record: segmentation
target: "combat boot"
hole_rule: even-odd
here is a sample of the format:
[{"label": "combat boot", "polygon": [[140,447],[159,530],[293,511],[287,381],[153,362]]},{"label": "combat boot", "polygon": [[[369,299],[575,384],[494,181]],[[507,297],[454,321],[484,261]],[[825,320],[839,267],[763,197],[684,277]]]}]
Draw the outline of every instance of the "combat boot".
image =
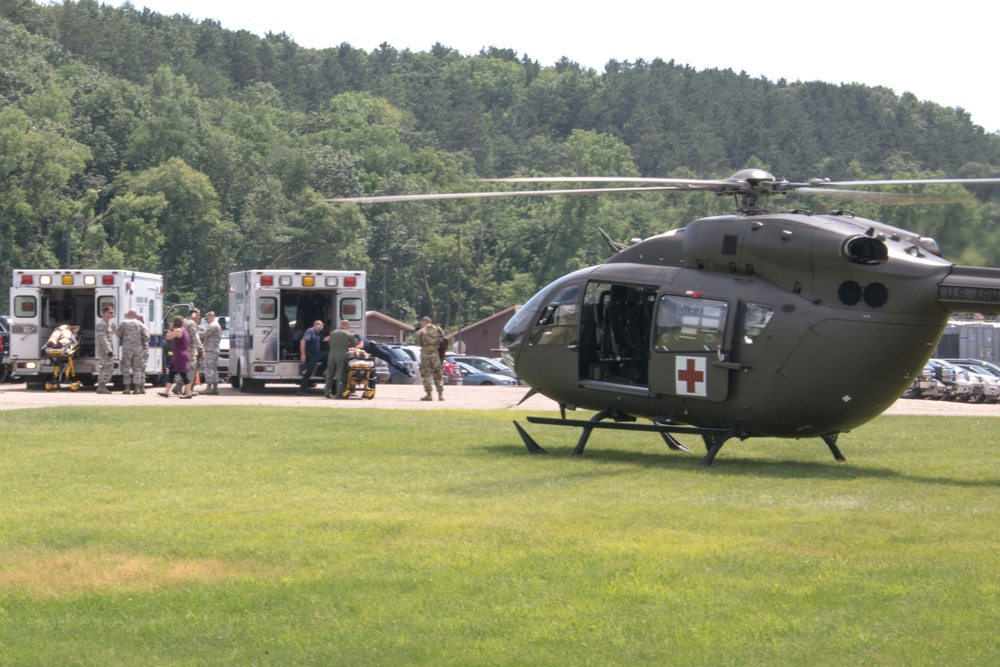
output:
[{"label": "combat boot", "polygon": [[444,399],[443,394],[443,390],[442,390],[438,392],[438,399],[439,401],[443,401]]},{"label": "combat boot", "polygon": [[210,390],[211,395],[217,395],[219,394],[218,387],[218,383],[213,383],[211,386],[211,392]]},{"label": "combat boot", "polygon": [[112,392],[104,385],[99,385],[96,391],[97,394],[109,394]]},{"label": "combat boot", "polygon": [[124,395],[129,395],[133,393],[135,393],[134,390],[134,385],[130,384],[127,384],[123,392]]},{"label": "combat boot", "polygon": [[142,394],[146,393],[144,385],[137,385],[137,387],[134,393]]},{"label": "combat boot", "polygon": [[431,392],[427,392],[425,396],[420,399],[422,401],[432,401],[433,397]]}]

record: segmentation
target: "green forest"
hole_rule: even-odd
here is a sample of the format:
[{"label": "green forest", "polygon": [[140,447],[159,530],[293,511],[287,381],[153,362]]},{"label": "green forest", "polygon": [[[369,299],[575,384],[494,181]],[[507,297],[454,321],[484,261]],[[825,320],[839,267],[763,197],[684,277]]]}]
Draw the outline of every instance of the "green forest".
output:
[{"label": "green forest", "polygon": [[[410,323],[426,312],[452,329],[521,302],[557,276],[607,257],[598,227],[620,241],[659,233],[707,215],[733,212],[732,201],[705,194],[660,193],[355,205],[325,203],[326,197],[466,191],[484,187],[476,179],[520,175],[601,175],[721,178],[747,167],[760,167],[791,180],[1000,176],[1000,136],[973,124],[968,113],[880,87],[767,80],[731,70],[701,70],[664,60],[607,63],[602,73],[565,59],[544,66],[509,49],[487,48],[471,57],[439,43],[426,52],[395,49],[387,43],[370,53],[345,44],[321,50],[301,48],[286,35],[224,30],[218,22],[84,0],[42,4],[29,0],[0,0],[0,288],[5,295],[15,268],[123,268],[164,274],[169,298],[225,312],[226,273],[249,268],[354,269],[369,271],[370,307],[379,309],[386,284],[386,314]],[[956,203],[897,206],[849,203],[857,213],[934,237],[952,262],[1000,266],[1000,187],[935,186],[924,190]],[[826,211],[845,204],[796,197],[795,207]]]}]

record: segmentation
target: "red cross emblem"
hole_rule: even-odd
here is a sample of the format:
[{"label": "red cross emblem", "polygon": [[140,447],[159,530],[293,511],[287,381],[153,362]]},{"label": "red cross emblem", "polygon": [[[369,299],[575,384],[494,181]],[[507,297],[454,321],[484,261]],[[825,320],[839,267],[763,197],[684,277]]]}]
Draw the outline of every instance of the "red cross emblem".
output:
[{"label": "red cross emblem", "polygon": [[702,357],[690,357],[678,356],[676,360],[676,373],[675,377],[676,383],[675,394],[682,395],[699,396],[703,397],[707,396],[706,368],[706,359]]}]

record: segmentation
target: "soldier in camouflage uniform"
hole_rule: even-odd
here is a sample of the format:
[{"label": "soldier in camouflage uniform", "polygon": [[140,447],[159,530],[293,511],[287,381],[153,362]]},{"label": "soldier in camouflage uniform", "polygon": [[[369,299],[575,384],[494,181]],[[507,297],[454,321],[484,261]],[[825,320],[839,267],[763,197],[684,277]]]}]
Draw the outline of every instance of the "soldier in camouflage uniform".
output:
[{"label": "soldier in camouflage uniform", "polygon": [[213,395],[218,395],[218,365],[222,328],[216,320],[214,311],[210,311],[204,316],[205,323],[203,327],[202,344],[204,351],[203,369],[207,386],[206,394]]},{"label": "soldier in camouflage uniform", "polygon": [[424,316],[421,321],[422,327],[417,333],[414,340],[416,345],[421,346],[421,353],[420,370],[426,395],[419,400],[426,401],[433,401],[432,388],[436,386],[439,400],[443,402],[443,372],[440,348],[440,342],[444,337],[444,332],[439,326],[434,324],[429,316]]},{"label": "soldier in camouflage uniform", "polygon": [[126,313],[125,320],[120,323],[117,329],[117,335],[122,339],[121,346],[121,364],[123,380],[125,387],[124,394],[145,394],[145,360],[148,356],[149,340],[149,332],[139,319],[136,311],[132,309]]},{"label": "soldier in camouflage uniform", "polygon": [[95,354],[98,366],[97,394],[111,394],[110,390],[105,385],[112,381],[114,357],[114,340],[116,336],[116,327],[111,321],[115,316],[114,308],[110,305],[104,305],[102,317],[97,323],[95,329]]}]

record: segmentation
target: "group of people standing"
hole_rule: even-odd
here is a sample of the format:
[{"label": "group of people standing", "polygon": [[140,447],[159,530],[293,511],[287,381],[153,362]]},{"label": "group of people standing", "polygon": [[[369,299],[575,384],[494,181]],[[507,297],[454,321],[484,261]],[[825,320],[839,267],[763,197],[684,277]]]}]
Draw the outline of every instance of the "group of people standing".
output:
[{"label": "group of people standing", "polygon": [[327,399],[347,399],[347,366],[353,350],[382,359],[404,374],[409,375],[408,369],[399,365],[381,346],[350,330],[350,322],[346,319],[340,321],[340,326],[324,337],[323,333],[325,326],[323,320],[316,320],[300,339],[300,357],[303,367],[298,395],[308,396],[312,378],[323,359],[322,343],[328,343],[326,364],[324,394]]},{"label": "group of people standing", "polygon": [[200,310],[192,307],[187,318],[177,315],[172,318],[170,330],[165,334],[166,341],[171,341],[172,351],[171,371],[173,378],[168,380],[166,392],[159,392],[161,396],[170,397],[172,393],[187,399],[194,397],[193,384],[198,375],[199,369],[203,371],[207,388],[204,393],[208,395],[218,395],[218,362],[222,331],[213,311],[206,313],[203,325]]},{"label": "group of people standing", "polygon": [[[172,345],[171,375],[161,396],[168,397],[174,394],[186,399],[194,397],[193,384],[200,369],[204,374],[208,395],[217,395],[219,382],[218,363],[222,330],[213,311],[206,313],[203,324],[199,308],[192,308],[187,318],[177,315],[172,318],[170,329],[164,336]],[[351,331],[349,320],[341,320],[339,328],[324,336],[324,322],[317,319],[300,339],[300,356],[303,368],[298,395],[307,396],[311,380],[323,358],[322,343],[328,343],[324,396],[330,399],[346,399],[347,367],[352,348],[382,359],[404,374],[410,375],[409,370],[402,366],[381,346]],[[121,367],[125,394],[145,394],[146,367],[149,351],[149,332],[136,309],[129,310],[120,324],[114,325],[115,310],[107,304],[96,327],[96,354],[98,366],[97,394],[108,394],[114,366],[114,339],[121,338]],[[443,370],[442,366],[444,331],[428,316],[424,316],[414,341],[421,349],[420,369],[425,391],[422,401],[433,401],[433,389],[437,390],[438,400],[444,401]]]},{"label": "group of people standing", "polygon": [[[193,397],[192,384],[201,364],[208,385],[207,394],[218,394],[218,362],[221,337],[221,328],[213,312],[206,313],[204,326],[198,309],[192,309],[187,317],[175,316],[165,337],[172,345],[172,360],[171,369],[175,383],[168,381],[167,390],[159,394],[169,397],[172,392],[186,398]],[[130,309],[118,325],[114,325],[115,309],[109,304],[102,307],[102,316],[95,326],[95,354],[98,365],[97,394],[111,394],[108,385],[112,380],[115,357],[114,340],[120,337],[120,362],[124,394],[145,394],[146,368],[149,352],[150,334],[142,318],[135,309]]]},{"label": "group of people standing", "polygon": [[[300,357],[303,367],[298,396],[308,396],[312,378],[323,359],[322,343],[328,343],[327,361],[324,394],[327,399],[346,399],[347,365],[352,349],[382,359],[402,373],[409,376],[409,370],[400,364],[379,344],[351,331],[349,320],[341,320],[339,328],[332,331],[327,336],[323,337],[324,321],[316,320],[300,339]],[[434,324],[429,316],[424,316],[421,321],[422,327],[416,334],[415,343],[421,347],[421,374],[426,394],[421,400],[426,401],[433,400],[432,389],[437,388],[438,400],[443,401],[442,341],[445,333],[439,326]]]}]

